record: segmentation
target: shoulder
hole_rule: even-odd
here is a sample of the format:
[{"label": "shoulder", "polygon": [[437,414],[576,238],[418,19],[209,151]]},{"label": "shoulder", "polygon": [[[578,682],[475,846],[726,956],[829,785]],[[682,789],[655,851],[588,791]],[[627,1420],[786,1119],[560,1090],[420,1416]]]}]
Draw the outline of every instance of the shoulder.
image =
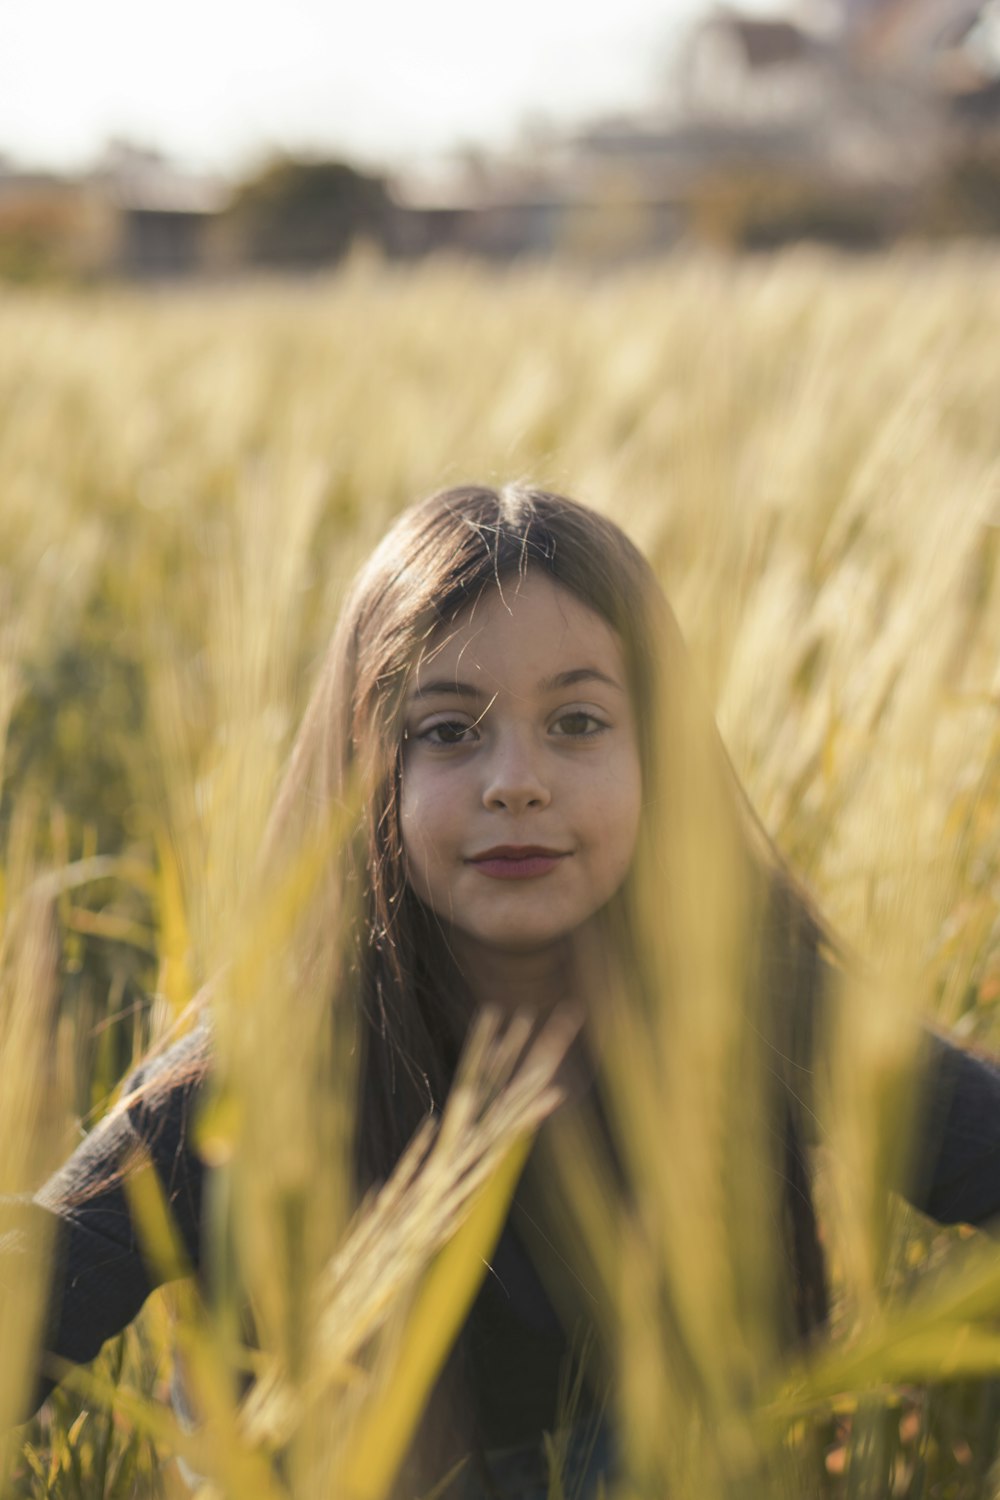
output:
[{"label": "shoulder", "polygon": [[123,1081],[121,1093],[122,1103],[130,1109],[141,1107],[145,1101],[162,1100],[174,1095],[196,1093],[204,1084],[210,1072],[212,1047],[210,1027],[203,1023],[171,1045],[152,1050]]},{"label": "shoulder", "polygon": [[193,1130],[199,1107],[211,1070],[211,1033],[205,1025],[200,1026],[165,1049],[150,1054],[125,1080],[118,1109],[127,1117],[129,1131],[136,1143],[156,1164],[162,1176],[172,1180],[187,1161],[189,1165],[194,1161]]},{"label": "shoulder", "polygon": [[150,1055],[125,1079],[120,1098],[35,1197],[44,1206],[70,1211],[114,1191],[142,1159],[151,1160],[168,1187],[201,1178],[193,1142],[193,1128],[200,1096],[211,1067],[211,1038],[202,1026],[169,1047]]},{"label": "shoulder", "polygon": [[938,1032],[927,1031],[924,1044],[924,1064],[913,1171],[914,1187],[908,1196],[919,1207],[941,1222],[982,1223],[1000,1213],[1000,1067],[995,1059],[961,1048]]}]

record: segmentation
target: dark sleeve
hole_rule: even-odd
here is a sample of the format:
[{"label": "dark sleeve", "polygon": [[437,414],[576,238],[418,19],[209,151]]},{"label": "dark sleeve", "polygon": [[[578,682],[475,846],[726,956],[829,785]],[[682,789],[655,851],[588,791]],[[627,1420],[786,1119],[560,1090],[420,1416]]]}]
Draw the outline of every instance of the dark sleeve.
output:
[{"label": "dark sleeve", "polygon": [[[199,1264],[202,1168],[191,1144],[191,1128],[206,1070],[204,1037],[195,1032],[129,1080],[126,1096],[81,1144],[64,1166],[31,1199],[1,1200],[0,1205],[0,1263],[11,1269],[14,1256],[39,1254],[48,1243],[52,1270],[42,1349],[78,1364],[93,1359],[106,1339],[128,1325],[158,1281]],[[144,1162],[155,1170],[184,1254],[172,1269],[147,1263],[140,1231],[134,1221],[128,1184]],[[54,1383],[41,1375],[32,1402],[36,1408]],[[4,1284],[16,1283],[16,1277],[3,1275]]]},{"label": "dark sleeve", "polygon": [[982,1224],[1000,1213],[1000,1065],[963,1050],[935,1033],[926,1033],[925,1060],[918,1092],[918,1110],[910,1176],[904,1192],[914,1205],[941,1223]]},{"label": "dark sleeve", "polygon": [[[906,1159],[893,1185],[917,1208],[941,1223],[983,1224],[1000,1214],[1000,1064],[965,1050],[928,1027],[922,1027],[918,1053],[915,1104]],[[841,978],[840,966],[824,958],[819,980],[811,987],[812,1001],[795,1012],[796,1030],[787,1051],[793,1064],[788,1087],[799,1112],[796,1117],[804,1141],[815,1143],[816,1136],[811,1117],[815,1070],[824,1045]]]}]

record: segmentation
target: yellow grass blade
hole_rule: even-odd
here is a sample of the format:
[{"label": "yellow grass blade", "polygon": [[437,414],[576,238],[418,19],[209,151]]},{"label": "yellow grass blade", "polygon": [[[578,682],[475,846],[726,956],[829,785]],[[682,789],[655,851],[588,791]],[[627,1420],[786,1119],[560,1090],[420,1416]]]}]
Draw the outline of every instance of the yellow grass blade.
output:
[{"label": "yellow grass blade", "polygon": [[385,1383],[375,1390],[351,1439],[343,1469],[343,1494],[351,1500],[380,1500],[386,1493],[411,1441],[426,1397],[443,1364],[488,1269],[489,1257],[500,1233],[531,1144],[527,1136],[510,1147],[456,1234],[438,1255],[419,1286],[405,1322],[398,1353]]}]

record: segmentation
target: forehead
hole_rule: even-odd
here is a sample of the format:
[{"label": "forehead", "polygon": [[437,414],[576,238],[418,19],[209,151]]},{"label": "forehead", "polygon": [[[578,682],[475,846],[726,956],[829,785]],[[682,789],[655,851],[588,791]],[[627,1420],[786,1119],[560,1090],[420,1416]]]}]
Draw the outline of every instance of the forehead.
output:
[{"label": "forehead", "polygon": [[475,602],[462,611],[450,625],[440,627],[429,640],[410,678],[416,692],[430,679],[439,680],[450,676],[486,687],[525,687],[586,665],[615,678],[624,686],[625,674],[624,654],[617,634],[598,613],[540,569],[529,569],[525,574],[490,584]]}]

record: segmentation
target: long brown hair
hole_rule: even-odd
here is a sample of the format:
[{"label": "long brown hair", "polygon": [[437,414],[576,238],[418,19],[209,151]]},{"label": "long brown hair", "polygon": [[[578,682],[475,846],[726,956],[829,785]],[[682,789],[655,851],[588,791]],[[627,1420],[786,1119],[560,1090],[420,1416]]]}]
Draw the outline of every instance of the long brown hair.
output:
[{"label": "long brown hair", "polygon": [[[502,487],[466,486],[444,490],[403,513],[363,567],[346,601],[300,732],[274,814],[268,845],[271,857],[290,848],[336,808],[359,808],[346,856],[333,863],[319,902],[313,955],[328,941],[324,910],[346,912],[345,942],[328,973],[335,1007],[352,995],[361,1045],[355,1165],[361,1189],[385,1179],[422,1118],[444,1103],[470,1018],[467,992],[436,927],[406,883],[399,818],[402,700],[419,653],[485,591],[533,569],[542,570],[604,619],[622,643],[639,733],[644,795],[655,796],[669,757],[690,757],[692,724],[703,738],[695,754],[710,761],[733,853],[760,893],[762,983],[768,1009],[765,1043],[782,1063],[772,1104],[782,1145],[777,1166],[784,1181],[785,1238],[796,1302],[795,1321],[803,1334],[826,1316],[824,1277],[795,1101],[801,1094],[783,1071],[807,1063],[810,1024],[823,985],[822,927],[755,820],[687,672],[686,654],[673,616],[647,560],[614,523],[567,497],[519,484]],[[622,930],[641,942],[629,888],[621,892]]]}]

